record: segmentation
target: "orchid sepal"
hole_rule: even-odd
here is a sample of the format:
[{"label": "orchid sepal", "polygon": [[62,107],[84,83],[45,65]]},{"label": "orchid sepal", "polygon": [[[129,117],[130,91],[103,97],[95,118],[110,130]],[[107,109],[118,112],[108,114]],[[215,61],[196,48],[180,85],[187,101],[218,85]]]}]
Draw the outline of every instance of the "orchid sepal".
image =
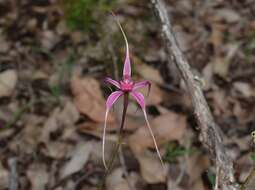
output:
[{"label": "orchid sepal", "polygon": [[110,84],[114,86],[118,89],[120,89],[120,85],[119,81],[117,81],[109,77],[106,77],[104,80],[104,82]]},{"label": "orchid sepal", "polygon": [[133,90],[137,90],[144,87],[148,86],[147,97],[149,95],[151,88],[151,82],[147,80],[139,82],[138,82],[134,84],[134,86]]}]

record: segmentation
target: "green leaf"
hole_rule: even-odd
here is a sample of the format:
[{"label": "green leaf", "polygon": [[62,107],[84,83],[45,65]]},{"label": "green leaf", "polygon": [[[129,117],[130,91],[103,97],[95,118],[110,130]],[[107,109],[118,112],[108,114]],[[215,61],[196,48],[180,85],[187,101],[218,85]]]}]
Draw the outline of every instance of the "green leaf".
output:
[{"label": "green leaf", "polygon": [[213,171],[209,169],[207,172],[207,176],[210,183],[213,188],[215,185],[216,180],[216,176],[214,172]]},{"label": "green leaf", "polygon": [[98,13],[104,12],[107,10],[111,10],[115,4],[116,0],[66,0],[62,0],[65,13],[65,18],[67,26],[72,30],[88,31],[90,28],[92,24],[94,24],[96,19],[94,18],[96,14],[95,14],[96,12],[98,17]]},{"label": "green leaf", "polygon": [[168,143],[166,149],[166,153],[163,158],[163,160],[169,162],[173,162],[179,157],[186,155],[190,155],[195,152],[195,149],[188,149],[179,145],[175,143]]},{"label": "green leaf", "polygon": [[253,161],[255,161],[255,153],[252,153],[251,156],[250,156]]}]

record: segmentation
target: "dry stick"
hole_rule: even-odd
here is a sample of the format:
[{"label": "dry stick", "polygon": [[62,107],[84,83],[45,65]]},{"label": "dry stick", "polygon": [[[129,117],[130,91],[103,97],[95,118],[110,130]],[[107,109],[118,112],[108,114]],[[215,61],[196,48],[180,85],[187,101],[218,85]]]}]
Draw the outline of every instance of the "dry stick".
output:
[{"label": "dry stick", "polygon": [[176,65],[181,75],[187,86],[187,90],[190,94],[192,101],[196,118],[201,131],[202,141],[211,154],[220,171],[217,176],[219,180],[220,189],[225,190],[235,190],[239,189],[238,185],[235,181],[232,161],[228,155],[222,141],[222,133],[219,127],[215,122],[201,89],[201,85],[199,81],[197,81],[196,76],[192,72],[187,60],[181,51],[172,30],[172,26],[169,20],[165,4],[162,0],[151,0],[152,5],[154,10],[158,17],[160,21],[162,32],[170,58]]},{"label": "dry stick", "polygon": [[10,168],[9,186],[9,190],[18,190],[18,182],[17,167],[17,160],[14,156],[12,159],[11,157],[8,161],[8,164]]}]

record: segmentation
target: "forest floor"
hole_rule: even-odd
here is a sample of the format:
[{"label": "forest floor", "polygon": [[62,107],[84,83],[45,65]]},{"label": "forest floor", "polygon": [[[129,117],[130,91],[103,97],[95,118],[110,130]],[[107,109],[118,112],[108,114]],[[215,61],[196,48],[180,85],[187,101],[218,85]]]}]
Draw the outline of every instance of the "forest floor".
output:
[{"label": "forest floor", "polygon": [[[136,103],[131,99],[126,120],[124,144],[112,170],[105,179],[105,190],[126,190],[130,189],[145,190],[212,190],[215,180],[215,165],[200,140],[199,129],[194,118],[192,104],[188,92],[173,63],[168,60],[160,32],[158,22],[147,0],[115,0],[114,4],[103,0],[61,0],[0,0],[0,189],[8,189],[11,184],[22,190],[96,190],[103,179],[105,171],[102,161],[102,132],[105,114],[105,101],[111,91],[103,82],[105,77],[120,78],[124,59],[125,43],[114,19],[107,10],[113,10],[122,24],[129,41],[134,80],[140,81],[145,79],[151,81],[152,87],[149,95],[146,100],[148,116],[166,166],[163,170],[157,155],[150,134],[146,127],[143,114]],[[198,77],[215,120],[224,133],[224,142],[229,154],[233,160],[238,182],[244,182],[255,162],[254,143],[251,134],[255,127],[255,2],[251,0],[212,1],[198,0],[167,0],[167,9],[172,20],[176,37],[181,48]],[[110,160],[117,139],[123,103],[119,100],[108,118],[106,145],[106,159]],[[169,63],[173,65],[170,73],[168,67]],[[146,89],[142,91],[146,95]]]}]

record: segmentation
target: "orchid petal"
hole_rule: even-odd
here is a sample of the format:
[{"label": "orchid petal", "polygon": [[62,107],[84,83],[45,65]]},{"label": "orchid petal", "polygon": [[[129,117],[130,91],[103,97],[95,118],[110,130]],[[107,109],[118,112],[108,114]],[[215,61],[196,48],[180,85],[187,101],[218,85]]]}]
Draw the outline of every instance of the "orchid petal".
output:
[{"label": "orchid petal", "polygon": [[110,110],[112,106],[117,100],[120,96],[124,94],[124,92],[120,91],[116,91],[112,93],[111,93],[106,102],[106,106],[108,110]]},{"label": "orchid petal", "polygon": [[120,23],[116,17],[114,13],[112,13],[120,29],[125,41],[126,47],[126,52],[124,65],[123,72],[123,77],[129,77],[130,79],[131,75],[131,67],[130,58],[129,51],[129,47],[128,43],[127,38],[123,29]]},{"label": "orchid petal", "polygon": [[158,148],[156,140],[152,130],[150,124],[148,120],[147,114],[145,109],[142,109],[144,114],[145,120],[150,133],[152,137],[155,148],[157,152],[157,154],[163,167],[164,167],[163,161],[161,155],[159,151],[159,148]]},{"label": "orchid petal", "polygon": [[113,85],[119,89],[120,89],[120,83],[118,81],[114,80],[109,77],[106,77],[104,81],[107,83],[108,83]]},{"label": "orchid petal", "polygon": [[151,83],[149,81],[145,80],[146,81],[139,82],[134,84],[133,90],[136,90],[140,88],[144,87],[148,85],[148,94],[149,94],[151,87]]},{"label": "orchid petal", "polygon": [[132,90],[131,95],[137,102],[141,107],[143,109],[145,109],[145,100],[143,94],[139,92],[133,91]]}]

